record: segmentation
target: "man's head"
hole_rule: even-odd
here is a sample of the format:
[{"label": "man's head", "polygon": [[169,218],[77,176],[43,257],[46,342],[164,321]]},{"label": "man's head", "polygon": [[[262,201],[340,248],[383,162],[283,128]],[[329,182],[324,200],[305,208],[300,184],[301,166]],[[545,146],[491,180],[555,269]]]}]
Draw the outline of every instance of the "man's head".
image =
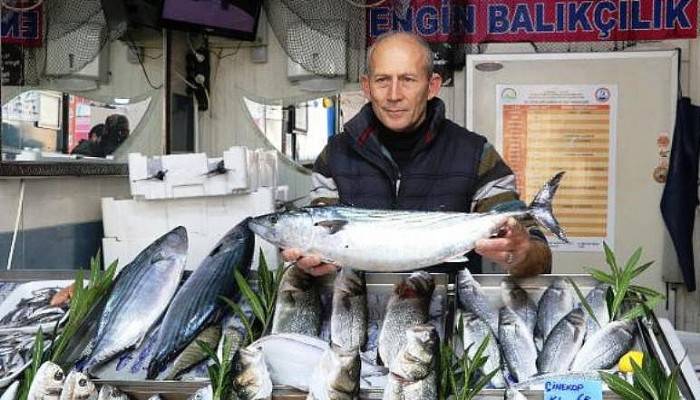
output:
[{"label": "man's head", "polygon": [[89,140],[93,142],[99,143],[104,133],[104,124],[98,124],[94,126],[93,126],[90,131],[88,137]]},{"label": "man's head", "polygon": [[106,133],[112,137],[117,138],[117,143],[123,142],[127,137],[129,133],[129,123],[128,119],[125,115],[117,114],[112,114],[107,117],[105,121],[105,129]]},{"label": "man's head", "polygon": [[405,32],[391,32],[379,37],[367,52],[367,75],[361,76],[361,85],[365,94],[370,101],[375,114],[382,124],[394,132],[407,132],[415,129],[423,122],[426,116],[427,102],[439,93],[442,81],[439,75],[433,72],[432,52],[428,44],[419,36]]}]

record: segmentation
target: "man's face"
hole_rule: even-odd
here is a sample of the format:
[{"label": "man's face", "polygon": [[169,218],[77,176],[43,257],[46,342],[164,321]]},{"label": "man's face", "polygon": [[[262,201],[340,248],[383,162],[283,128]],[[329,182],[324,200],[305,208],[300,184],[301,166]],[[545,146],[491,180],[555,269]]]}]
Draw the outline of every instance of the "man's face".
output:
[{"label": "man's face", "polygon": [[369,61],[370,65],[370,75],[361,77],[361,83],[363,91],[371,103],[375,114],[384,126],[395,132],[405,132],[413,130],[419,126],[425,118],[427,102],[438,94],[441,86],[441,77],[437,74],[428,75],[425,63],[425,53],[421,45],[408,37],[397,36],[389,38],[382,42],[375,48]]}]

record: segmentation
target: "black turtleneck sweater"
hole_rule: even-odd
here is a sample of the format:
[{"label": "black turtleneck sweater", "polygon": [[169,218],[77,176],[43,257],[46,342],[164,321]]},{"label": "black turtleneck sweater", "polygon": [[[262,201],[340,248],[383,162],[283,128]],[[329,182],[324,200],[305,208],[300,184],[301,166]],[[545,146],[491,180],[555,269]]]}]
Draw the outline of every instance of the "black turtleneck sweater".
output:
[{"label": "black turtleneck sweater", "polygon": [[405,166],[409,164],[412,158],[414,149],[418,143],[423,137],[428,124],[427,117],[415,130],[399,133],[391,131],[380,124],[378,138],[381,144],[388,150],[400,171],[403,171]]}]

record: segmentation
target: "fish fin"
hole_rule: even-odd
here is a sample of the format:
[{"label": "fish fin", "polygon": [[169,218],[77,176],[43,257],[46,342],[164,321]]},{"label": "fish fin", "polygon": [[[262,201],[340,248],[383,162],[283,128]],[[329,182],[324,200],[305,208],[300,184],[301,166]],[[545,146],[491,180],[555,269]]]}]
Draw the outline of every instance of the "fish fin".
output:
[{"label": "fish fin", "polygon": [[461,263],[469,261],[468,257],[465,256],[467,255],[463,255],[459,256],[453,257],[444,261],[446,263]]},{"label": "fish fin", "polygon": [[567,243],[569,242],[565,232],[553,214],[552,209],[552,204],[553,198],[559,186],[561,179],[565,172],[561,171],[548,181],[535,196],[528,209],[529,214],[541,225],[555,235],[561,240]]},{"label": "fish fin", "polygon": [[330,235],[334,234],[341,230],[348,222],[349,221],[343,220],[326,220],[315,223],[315,226],[320,226],[324,227],[328,229]]}]

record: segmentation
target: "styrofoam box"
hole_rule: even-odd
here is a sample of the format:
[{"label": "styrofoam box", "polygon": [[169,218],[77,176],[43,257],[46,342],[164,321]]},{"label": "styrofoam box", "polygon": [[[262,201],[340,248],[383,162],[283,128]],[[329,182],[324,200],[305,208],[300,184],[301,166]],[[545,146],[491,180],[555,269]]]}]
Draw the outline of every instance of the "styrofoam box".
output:
[{"label": "styrofoam box", "polygon": [[[146,201],[132,200],[116,200],[112,198],[102,198],[102,206],[104,233],[103,243],[104,261],[110,264],[114,259],[119,259],[118,270],[126,265],[142,250],[156,239],[172,229],[181,225],[187,229],[188,237],[188,253],[186,269],[194,270],[222,237],[229,230],[245,218],[274,212],[277,188],[259,188],[256,192],[236,195]],[[256,236],[254,268],[258,265],[258,251],[262,247],[269,266],[274,269],[279,263],[278,249]]]},{"label": "styrofoam box", "polygon": [[[168,155],[164,156],[147,157],[137,153],[129,153],[129,167],[131,194],[136,198],[149,200],[213,196],[218,196],[236,193],[255,192],[259,186],[272,187],[277,186],[277,152],[260,149],[253,151],[241,146],[235,146],[224,152],[222,158],[207,158],[206,153]],[[226,173],[211,173],[222,160]],[[165,173],[163,180],[153,178],[160,171]]]}]

